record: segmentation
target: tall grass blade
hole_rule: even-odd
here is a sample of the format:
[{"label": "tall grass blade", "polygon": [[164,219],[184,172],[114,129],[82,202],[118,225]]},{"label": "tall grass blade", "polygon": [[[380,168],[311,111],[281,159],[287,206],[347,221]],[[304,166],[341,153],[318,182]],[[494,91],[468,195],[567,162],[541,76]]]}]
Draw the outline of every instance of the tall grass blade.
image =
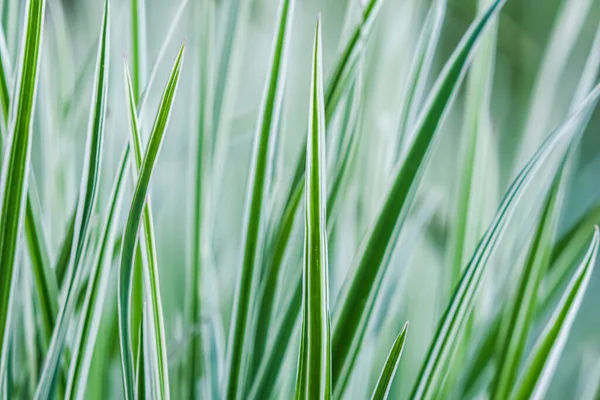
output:
[{"label": "tall grass blade", "polygon": [[282,0],[280,4],[279,19],[273,44],[271,63],[267,77],[256,131],[247,191],[248,195],[244,220],[244,236],[242,240],[242,263],[237,282],[230,326],[224,396],[228,399],[237,399],[244,395],[250,359],[248,350],[252,345],[251,339],[256,328],[252,320],[253,309],[256,303],[256,296],[265,236],[265,206],[270,186],[271,164],[282,105],[285,80],[288,48],[293,16],[294,0]]},{"label": "tall grass blade", "polygon": [[14,116],[10,122],[9,135],[3,160],[0,184],[0,191],[2,198],[2,207],[0,217],[0,383],[5,379],[10,343],[9,336],[10,323],[9,311],[12,300],[10,295],[18,275],[18,244],[21,233],[25,209],[24,205],[27,191],[31,154],[31,141],[35,99],[37,89],[39,66],[42,42],[43,21],[45,4],[45,0],[29,0],[25,6],[24,33],[20,53],[20,61],[13,108]]},{"label": "tall grass blade", "polygon": [[558,363],[569,333],[582,301],[586,290],[595,264],[600,236],[597,226],[592,240],[585,256],[572,279],[554,313],[535,344],[523,370],[523,374],[510,397],[518,400],[529,399],[545,399],[546,392]]},{"label": "tall grass blade", "polygon": [[146,4],[145,0],[131,0],[131,29],[133,68],[133,79],[132,83],[134,95],[134,98],[137,102],[140,98],[142,88],[145,84],[146,80],[147,56],[146,31]]},{"label": "tall grass blade", "polygon": [[119,217],[121,205],[123,199],[122,190],[125,179],[125,174],[130,147],[127,145],[121,157],[120,166],[116,176],[99,240],[99,246],[94,257],[94,262],[90,271],[90,276],[75,340],[73,345],[65,398],[70,399],[83,398],[85,393],[87,379],[95,347],[96,339],[100,326],[104,301],[108,288],[111,263],[111,250],[116,238],[116,223]]},{"label": "tall grass blade", "polygon": [[370,229],[356,259],[357,263],[349,280],[345,282],[345,288],[340,295],[334,319],[332,344],[333,354],[333,380],[335,397],[341,396],[351,372],[385,273],[399,231],[404,224],[417,187],[428,159],[429,151],[436,137],[436,132],[450,104],[465,73],[475,48],[476,44],[484,29],[505,2],[496,0],[481,17],[472,24],[439,77],[415,128],[415,138],[402,165],[394,172],[392,183],[374,223]]},{"label": "tall grass blade", "polygon": [[570,142],[578,137],[589,118],[590,113],[594,108],[600,94],[600,86],[596,86],[594,90],[586,99],[579,109],[557,129],[552,133],[529,161],[513,182],[499,207],[493,220],[464,271],[462,278],[439,324],[411,396],[414,399],[428,399],[432,397],[437,387],[446,375],[449,362],[460,338],[462,329],[469,315],[474,303],[475,297],[481,287],[483,274],[488,260],[497,247],[499,241],[502,237],[524,191],[552,152],[563,142],[562,153],[566,151],[565,141]]},{"label": "tall grass blade", "polygon": [[[167,126],[180,76],[184,47],[183,45],[179,52],[161,100],[140,170],[123,237],[119,275],[119,292],[118,296],[119,330],[123,376],[126,400],[133,399],[135,387],[133,361],[133,351],[130,341],[130,318],[132,311],[130,307],[131,293],[131,281],[133,269],[134,256],[137,242],[137,235],[146,201],[151,176],[162,144],[165,131]],[[168,374],[160,377],[162,391],[161,396],[168,399]],[[159,287],[154,286],[151,301],[161,307]],[[166,362],[166,349],[161,345],[162,349],[156,354],[163,357],[163,362]],[[160,315],[163,311],[159,308],[151,311]],[[160,326],[156,328],[164,331],[164,327]],[[156,331],[152,336],[158,335]],[[161,346],[159,341],[156,346]],[[155,339],[160,340],[160,336]]]},{"label": "tall grass blade", "polygon": [[404,326],[394,342],[377,382],[376,386],[371,397],[371,400],[386,400],[388,397],[392,382],[396,373],[404,346],[408,327],[408,321]]},{"label": "tall grass blade", "polygon": [[100,178],[102,150],[107,103],[109,60],[109,50],[110,15],[109,2],[106,0],[100,35],[100,44],[98,50],[93,99],[90,106],[90,112],[84,164],[81,180],[80,193],[75,221],[75,232],[68,271],[66,293],[56,321],[51,341],[35,396],[36,400],[51,397],[52,388],[63,351],[70,320],[75,310],[79,286],[83,278],[84,269],[83,265],[85,258],[85,246],[90,229],[90,222],[96,203]]},{"label": "tall grass blade", "polygon": [[328,262],[326,216],[326,186],[324,97],[323,93],[321,19],[319,15],[314,40],[309,116],[309,134],[307,140],[306,190],[305,197],[306,206],[305,225],[303,283],[303,311],[301,336],[302,340],[300,350],[296,394],[296,399],[331,399],[331,360],[328,280]]}]

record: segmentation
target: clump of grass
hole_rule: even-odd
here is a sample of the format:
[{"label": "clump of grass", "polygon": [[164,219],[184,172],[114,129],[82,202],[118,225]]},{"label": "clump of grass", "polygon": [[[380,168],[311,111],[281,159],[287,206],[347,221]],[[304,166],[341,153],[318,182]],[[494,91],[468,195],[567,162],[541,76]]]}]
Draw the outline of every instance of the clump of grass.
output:
[{"label": "clump of grass", "polygon": [[[516,160],[503,160],[494,126],[495,70],[506,0],[478,0],[476,15],[445,58],[443,27],[450,5],[444,0],[432,0],[422,23],[414,19],[423,4],[406,2],[407,22],[414,24],[415,47],[403,52],[407,72],[389,115],[377,105],[391,81],[379,61],[389,49],[385,19],[385,0],[348,1],[339,53],[324,52],[327,18],[317,17],[311,56],[297,51],[303,61],[295,65],[293,41],[307,33],[297,24],[299,1],[278,0],[277,13],[270,2],[234,0],[217,4],[214,0],[182,1],[162,37],[147,23],[149,6],[144,0],[106,1],[88,59],[67,60],[77,44],[61,2],[53,0],[3,1],[0,37],[0,89],[2,145],[0,236],[0,397],[5,398],[91,398],[334,399],[546,398],[593,275],[600,240],[597,204],[565,230],[560,226],[576,172],[581,143],[599,99],[600,28],[583,60],[574,93],[558,124],[546,119],[557,112],[558,77],[567,67],[562,60],[554,70],[551,63],[572,52],[590,1],[564,0],[533,90],[530,111],[517,117],[525,121]],[[261,8],[275,20],[260,103],[255,121],[249,160],[232,156],[235,141],[245,141],[244,124],[237,117],[240,87],[254,79],[244,51],[252,47],[252,20]],[[447,188],[457,200],[431,201],[436,186],[429,177],[449,152],[458,169]],[[115,34],[130,37],[131,64],[125,52],[123,80],[113,79]],[[162,77],[163,56],[176,48],[172,42],[186,13],[190,40],[181,45],[167,76]],[[163,147],[174,146],[179,131],[190,155],[173,166],[159,161]],[[54,69],[69,63],[82,67],[71,83],[52,81]],[[56,149],[78,148],[80,120],[88,119],[83,151],[65,159]],[[449,117],[460,113],[456,98],[464,100],[463,128],[453,137]],[[594,370],[578,392],[594,398],[600,391]],[[289,93],[297,87],[310,93],[301,110],[294,108]],[[231,170],[244,172],[238,196],[231,196]],[[413,299],[436,290],[433,309]],[[502,171],[517,169],[505,191],[501,185]],[[444,148],[449,138],[460,140],[458,156]],[[79,178],[79,190],[68,189],[67,176]],[[406,283],[408,273],[424,273],[426,277]],[[151,46],[159,49],[153,64],[148,63]],[[440,267],[432,277],[430,265],[435,258]],[[298,162],[287,162],[290,148]]]}]

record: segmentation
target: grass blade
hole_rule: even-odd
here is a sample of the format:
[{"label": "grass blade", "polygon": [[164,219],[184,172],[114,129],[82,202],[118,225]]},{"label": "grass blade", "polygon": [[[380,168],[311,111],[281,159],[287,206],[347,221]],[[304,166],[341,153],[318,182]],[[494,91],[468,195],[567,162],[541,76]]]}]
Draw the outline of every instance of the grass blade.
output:
[{"label": "grass blade", "polygon": [[306,211],[303,280],[303,296],[302,341],[300,350],[296,394],[296,399],[331,399],[331,365],[328,274],[327,237],[325,201],[326,192],[325,137],[324,103],[322,69],[321,20],[319,15],[314,42],[309,118],[309,134],[307,140],[307,175],[305,199],[306,203]]},{"label": "grass blade", "polygon": [[3,130],[7,128],[9,117],[11,85],[12,67],[5,36],[4,29],[0,26],[0,104],[2,111],[2,119],[4,122]]},{"label": "grass blade", "polygon": [[146,33],[146,9],[145,0],[131,0],[131,21],[132,39],[133,75],[133,79],[132,83],[134,95],[134,98],[137,102],[140,98],[142,88],[145,84],[146,80],[146,70],[147,64],[146,60],[147,56]]},{"label": "grass blade", "polygon": [[510,397],[518,400],[527,399],[540,399],[544,398],[552,377],[560,359],[561,354],[589,282],[595,263],[600,235],[596,226],[593,238],[586,254],[571,281],[554,313],[538,339],[523,370],[523,375]]},{"label": "grass blade", "polygon": [[2,197],[2,206],[0,218],[0,381],[4,381],[10,344],[8,330],[10,325],[9,314],[11,299],[10,293],[18,275],[17,250],[24,214],[24,204],[27,192],[31,153],[31,137],[42,41],[43,21],[45,0],[31,0],[26,2],[23,40],[21,51],[16,94],[14,101],[14,117],[10,123],[9,136],[2,168],[0,192]]},{"label": "grass blade", "polygon": [[353,366],[357,352],[367,327],[370,315],[394,246],[395,240],[407,216],[415,191],[428,159],[429,150],[436,137],[435,133],[465,73],[480,34],[505,2],[496,0],[491,7],[470,28],[441,73],[415,128],[415,138],[402,165],[395,172],[391,186],[374,224],[370,228],[363,245],[356,259],[357,263],[350,281],[345,282],[345,289],[340,295],[333,325],[333,380],[335,397],[341,396]]},{"label": "grass blade", "polygon": [[48,352],[36,392],[35,399],[47,399],[51,394],[53,383],[60,361],[64,346],[70,320],[75,309],[78,291],[84,271],[83,265],[86,241],[89,231],[91,218],[98,195],[98,184],[100,177],[105,118],[107,105],[109,54],[110,11],[108,1],[106,1],[104,10],[97,58],[95,87],[91,104],[84,165],[81,181],[80,194],[75,221],[75,231],[68,272],[66,294],[57,318]]},{"label": "grass blade", "polygon": [[256,300],[253,295],[257,288],[265,236],[265,214],[264,210],[270,185],[269,179],[272,167],[271,163],[282,106],[289,42],[293,16],[294,0],[282,0],[280,4],[279,19],[273,44],[271,63],[266,81],[262,103],[256,130],[252,162],[247,189],[248,195],[244,220],[245,233],[242,242],[243,256],[241,269],[236,288],[229,335],[227,365],[225,380],[226,384],[224,395],[226,399],[236,399],[244,394],[249,364],[248,349],[251,344],[250,340],[253,335],[255,327],[251,317]]},{"label": "grass blade", "polygon": [[[446,311],[439,324],[411,396],[414,399],[430,399],[445,376],[449,361],[459,340],[462,328],[468,317],[474,303],[475,297],[481,287],[483,274],[488,260],[497,247],[499,241],[506,229],[507,223],[511,218],[524,191],[550,154],[561,143],[567,140],[570,142],[578,138],[592,111],[595,106],[600,94],[600,86],[596,86],[595,90],[589,95],[579,109],[555,131],[548,138],[529,161],[513,182],[500,205],[492,222],[478,246],[471,260],[465,269],[463,276]],[[566,147],[562,151],[566,151]]]},{"label": "grass blade", "polygon": [[511,309],[503,322],[504,327],[502,335],[505,339],[500,348],[497,372],[492,391],[492,399],[502,399],[508,397],[516,380],[518,371],[530,328],[534,318],[539,285],[550,261],[551,247],[564,197],[565,181],[566,170],[563,162],[546,199],[544,207],[536,229],[535,235],[530,245],[527,260],[521,275],[521,279]]},{"label": "grass blade", "polygon": [[65,399],[83,398],[85,393],[87,378],[95,346],[96,339],[100,325],[104,301],[108,287],[110,272],[112,247],[116,237],[116,223],[119,217],[122,200],[122,190],[125,179],[125,173],[130,146],[127,146],[121,158],[120,165],[108,204],[108,209],[104,222],[101,236],[99,240],[100,245],[94,258],[94,263],[90,272],[90,278],[80,319],[72,354]]},{"label": "grass blade", "polygon": [[[119,299],[118,304],[121,356],[125,394],[127,400],[133,399],[135,385],[133,369],[133,357],[130,339],[130,322],[131,310],[130,306],[131,294],[131,284],[134,256],[137,240],[137,235],[146,201],[150,180],[162,143],[179,80],[184,49],[183,45],[178,54],[169,79],[161,100],[152,131],[142,164],[128,216],[122,246],[119,276]],[[160,394],[168,399],[168,375],[160,377],[162,383],[161,388],[164,392]],[[160,293],[156,285],[155,290],[152,294],[152,299],[160,308]],[[166,349],[162,346],[160,353],[163,357],[163,361],[166,362]],[[163,311],[159,308],[152,311],[161,315]],[[156,344],[160,347],[160,341]]]},{"label": "grass blade", "polygon": [[392,382],[397,370],[404,346],[408,325],[408,321],[403,327],[401,331],[397,337],[387,358],[383,369],[379,377],[375,388],[372,395],[371,400],[386,400],[388,397]]}]

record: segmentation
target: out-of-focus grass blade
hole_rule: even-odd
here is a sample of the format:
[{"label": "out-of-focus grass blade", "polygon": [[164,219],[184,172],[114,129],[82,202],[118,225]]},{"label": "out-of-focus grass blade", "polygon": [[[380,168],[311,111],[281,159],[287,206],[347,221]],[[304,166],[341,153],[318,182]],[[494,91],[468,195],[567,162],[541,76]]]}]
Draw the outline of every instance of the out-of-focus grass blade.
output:
[{"label": "out-of-focus grass blade", "polygon": [[436,0],[432,4],[423,24],[409,71],[402,101],[398,131],[399,137],[397,155],[399,156],[405,152],[412,140],[408,135],[412,133],[411,130],[421,108],[427,82],[432,65],[446,11],[446,4],[447,0]]},{"label": "out-of-focus grass blade", "polygon": [[37,400],[51,397],[53,384],[64,347],[69,323],[74,312],[80,283],[84,272],[83,263],[85,256],[85,246],[89,231],[91,218],[96,204],[101,167],[102,149],[107,103],[109,60],[110,46],[109,47],[110,17],[109,1],[106,1],[102,23],[97,59],[95,85],[91,104],[84,162],[80,191],[75,222],[75,232],[68,271],[66,293],[56,321],[51,341],[35,396]]},{"label": "out-of-focus grass blade", "polygon": [[436,137],[436,133],[465,73],[479,38],[484,29],[505,2],[500,0],[493,3],[484,15],[472,24],[439,77],[416,126],[414,138],[403,164],[395,171],[391,186],[374,222],[356,259],[357,263],[351,276],[339,298],[334,320],[332,345],[333,357],[333,371],[334,397],[340,397],[348,380],[368,323],[382,281],[398,234],[405,221],[419,182],[428,159],[429,150]]},{"label": "out-of-focus grass blade", "polygon": [[26,2],[23,40],[20,52],[20,62],[18,72],[16,96],[13,100],[13,108],[14,118],[10,121],[9,135],[3,160],[0,184],[0,191],[2,198],[2,206],[0,218],[0,382],[4,380],[9,349],[8,330],[10,325],[9,314],[11,299],[11,291],[18,275],[18,243],[22,228],[30,165],[31,151],[31,136],[33,121],[35,98],[37,90],[39,63],[41,51],[45,0],[31,0]]},{"label": "out-of-focus grass blade", "polygon": [[251,169],[248,181],[248,196],[246,206],[244,226],[245,230],[242,242],[243,259],[237,282],[229,334],[227,363],[225,375],[225,399],[237,399],[244,395],[250,359],[248,350],[252,345],[251,339],[254,335],[255,325],[251,319],[255,305],[265,236],[265,216],[264,207],[268,198],[269,181],[272,167],[271,163],[281,112],[285,80],[289,42],[293,16],[294,0],[282,0],[280,4],[279,19],[273,44],[271,63],[265,86],[261,109],[257,123]]},{"label": "out-of-focus grass blade", "polygon": [[133,70],[133,78],[132,83],[135,101],[139,101],[142,88],[145,84],[146,80],[147,55],[146,34],[146,4],[145,0],[131,0],[131,23]]},{"label": "out-of-focus grass blade", "polygon": [[371,400],[387,400],[390,388],[397,370],[404,346],[408,325],[408,321],[404,326],[394,342],[377,382],[376,386],[371,397]]},{"label": "out-of-focus grass blade", "polygon": [[[185,309],[187,326],[194,330],[201,325],[201,316],[207,308],[202,302],[202,288],[206,286],[204,273],[207,269],[206,256],[208,239],[205,234],[207,217],[204,212],[207,208],[206,200],[209,192],[209,179],[208,168],[210,141],[213,131],[212,109],[214,65],[212,61],[214,52],[214,4],[212,0],[202,0],[194,10],[194,20],[198,28],[198,38],[199,57],[195,60],[198,67],[198,92],[197,103],[192,101],[192,112],[197,112],[198,116],[194,146],[194,152],[190,160],[193,173],[193,203],[191,229],[192,242],[190,248],[191,254],[187,272],[186,299]],[[197,395],[197,381],[203,373],[209,383],[218,382],[218,377],[212,376],[214,372],[207,361],[208,353],[203,346],[203,329],[198,329],[198,334],[193,336],[189,339],[187,363],[182,366],[183,383],[182,393],[194,399]],[[211,395],[218,399],[219,388],[218,384],[210,389]]]},{"label": "out-of-focus grass blade", "polygon": [[502,338],[503,342],[500,347],[496,376],[492,388],[492,399],[503,399],[508,397],[516,380],[522,356],[534,317],[539,286],[550,260],[551,246],[557,227],[559,215],[564,199],[566,169],[564,159],[548,194],[532,241],[530,245],[526,262],[521,274],[521,279],[516,293],[508,312],[503,319]]},{"label": "out-of-focus grass blade", "polygon": [[[158,330],[150,332],[146,331],[146,335],[154,335],[154,342],[161,346],[154,351],[158,358],[158,365],[160,381],[160,392],[165,394],[168,371],[164,325],[161,302],[159,296],[160,292],[158,278],[158,264],[156,248],[156,244],[150,199],[146,199],[142,215],[143,225],[143,243],[140,242],[139,248],[146,253],[146,258],[142,257],[143,275],[151,287],[146,287],[144,292],[150,297],[148,306],[152,312],[148,318],[152,318],[152,325]],[[129,108],[129,117],[131,138],[130,142],[134,155],[134,160],[132,164],[132,169],[136,178],[139,173],[143,162],[143,145],[136,112],[135,94],[126,62],[124,66],[125,85],[127,92]]]},{"label": "out-of-focus grass blade", "polygon": [[[184,49],[183,45],[178,54],[168,82],[163,94],[155,120],[142,164],[128,216],[123,241],[119,277],[119,299],[118,303],[121,355],[125,393],[125,397],[129,400],[134,398],[135,387],[133,361],[133,352],[130,341],[130,319],[131,281],[133,269],[134,254],[136,249],[137,235],[146,201],[150,180],[161,146],[168,121],[179,80]],[[152,301],[161,308],[152,311],[162,316],[159,287],[155,286],[156,291],[151,293]],[[165,398],[169,398],[168,374],[160,377],[162,391],[161,395]],[[166,347],[161,346],[160,354],[166,363]],[[164,327],[157,328],[164,332]]]},{"label": "out-of-focus grass blade", "polygon": [[585,256],[572,279],[554,313],[538,339],[526,363],[521,377],[510,397],[517,400],[532,399],[543,399],[550,384],[552,377],[557,366],[572,325],[579,309],[589,282],[596,260],[600,235],[596,226],[592,241]]},{"label": "out-of-focus grass blade", "polygon": [[[10,82],[12,81],[12,67],[5,36],[4,29],[0,26],[0,105],[2,109],[2,121],[9,121],[10,98],[11,88]],[[8,128],[7,124],[1,129],[6,129]]]},{"label": "out-of-focus grass blade", "polygon": [[[600,84],[586,99],[579,109],[557,129],[552,133],[529,161],[513,182],[500,205],[494,218],[472,257],[439,324],[411,396],[414,399],[428,399],[432,397],[446,374],[451,359],[461,335],[462,328],[467,320],[482,282],[482,278],[487,262],[495,250],[525,190],[534,177],[536,172],[542,167],[550,154],[562,143],[566,141],[570,143],[578,138],[597,102],[600,91]],[[565,154],[567,146],[563,144],[561,151]]]},{"label": "out-of-focus grass blade", "polygon": [[88,286],[76,336],[72,350],[71,364],[70,366],[65,399],[83,398],[85,393],[87,378],[90,367],[102,315],[104,300],[107,291],[112,261],[110,257],[116,234],[116,224],[119,216],[122,200],[122,190],[125,179],[125,172],[130,148],[128,145],[123,153],[110,198],[99,242],[100,244],[96,253],[90,273],[90,277]]},{"label": "out-of-focus grass blade", "polygon": [[315,34],[312,67],[312,79],[310,95],[309,122],[309,133],[307,139],[306,189],[305,198],[306,203],[303,281],[303,311],[301,341],[296,388],[296,399],[331,399],[331,365],[328,272],[326,213],[326,186],[324,97],[323,93],[321,19],[319,15]]}]

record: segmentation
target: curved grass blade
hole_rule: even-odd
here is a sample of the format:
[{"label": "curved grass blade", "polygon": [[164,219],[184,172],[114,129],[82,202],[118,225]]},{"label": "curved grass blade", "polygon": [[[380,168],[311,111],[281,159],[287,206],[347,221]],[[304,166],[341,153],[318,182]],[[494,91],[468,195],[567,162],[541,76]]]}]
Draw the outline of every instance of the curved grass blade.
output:
[{"label": "curved grass blade", "polygon": [[21,232],[24,214],[24,205],[28,186],[31,152],[31,135],[38,78],[42,39],[45,0],[28,0],[25,6],[24,36],[20,54],[20,62],[13,108],[14,117],[10,123],[9,136],[2,168],[0,184],[0,191],[2,198],[2,207],[0,217],[0,382],[4,380],[10,344],[8,332],[11,297],[10,293],[18,275],[17,259],[18,251],[18,243]]},{"label": "curved grass blade", "polygon": [[[130,316],[131,284],[134,256],[137,240],[137,234],[141,221],[143,211],[146,201],[150,180],[161,146],[170,115],[172,106],[179,80],[184,49],[183,45],[178,54],[169,79],[161,100],[152,131],[142,164],[128,216],[123,241],[119,274],[118,312],[119,316],[119,329],[125,398],[129,400],[134,398],[135,384],[133,366],[133,355],[130,340]],[[168,399],[168,376],[160,376],[161,382],[162,396]],[[153,300],[161,308],[160,293],[156,285],[156,290],[152,295]],[[163,346],[161,353],[166,360],[166,350]],[[158,308],[155,312],[162,315],[162,310]]]},{"label": "curved grass blade", "polygon": [[597,226],[588,251],[577,270],[550,320],[544,329],[534,347],[523,370],[523,374],[511,395],[515,400],[533,399],[538,400],[544,398],[549,385],[560,358],[563,349],[587,288],[595,264],[600,236]]},{"label": "curved grass blade", "polygon": [[251,317],[256,300],[254,297],[257,290],[265,236],[265,216],[264,205],[267,199],[272,167],[271,163],[281,112],[283,97],[289,42],[293,16],[294,0],[282,0],[280,4],[279,19],[273,44],[271,63],[265,86],[261,109],[257,123],[252,161],[247,190],[248,194],[244,224],[245,230],[242,242],[243,256],[240,274],[237,281],[229,334],[227,364],[225,376],[226,385],[224,395],[228,399],[238,399],[244,394],[250,359],[248,350],[251,346],[251,339],[256,328]]},{"label": "curved grass blade", "polygon": [[130,147],[127,145],[121,157],[120,165],[110,197],[97,252],[94,258],[94,263],[90,272],[90,278],[82,309],[75,341],[74,342],[66,389],[65,399],[83,398],[85,393],[87,378],[91,363],[101,319],[104,301],[108,287],[111,262],[110,253],[116,237],[116,223],[119,217],[122,200],[122,190],[125,179],[125,172]]},{"label": "curved grass blade", "polygon": [[98,195],[98,185],[100,178],[102,150],[107,103],[109,60],[109,51],[110,13],[109,2],[106,0],[104,11],[97,58],[95,87],[91,104],[84,165],[81,181],[80,194],[75,221],[75,232],[68,271],[66,293],[56,321],[50,345],[36,392],[35,399],[45,399],[51,396],[53,384],[59,365],[64,347],[70,320],[75,310],[78,291],[84,272],[83,264],[85,257],[85,248],[90,228],[90,223]]},{"label": "curved grass blade", "polygon": [[[146,199],[142,215],[143,225],[143,244],[141,239],[139,246],[147,256],[142,258],[143,276],[148,278],[149,288],[145,288],[145,292],[150,299],[148,306],[152,312],[148,318],[152,318],[152,324],[157,330],[150,332],[146,331],[146,335],[154,335],[154,343],[159,344],[160,348],[154,350],[158,358],[157,362],[160,387],[160,393],[167,393],[168,371],[164,325],[161,302],[159,297],[158,266],[156,244],[150,199]],[[136,113],[135,95],[126,61],[124,67],[125,84],[129,103],[129,115],[131,138],[131,145],[134,155],[133,168],[134,176],[138,176],[143,160],[143,145]]]},{"label": "curved grass blade", "polygon": [[146,35],[146,7],[145,0],[131,0],[131,22],[132,46],[133,68],[133,80],[132,82],[134,97],[137,102],[140,98],[142,88],[146,81],[147,54]]},{"label": "curved grass blade", "polygon": [[446,11],[446,4],[447,0],[437,0],[431,5],[422,27],[411,64],[407,79],[407,83],[404,89],[404,95],[400,111],[400,123],[398,129],[398,134],[401,139],[398,143],[397,155],[399,156],[407,150],[412,139],[409,135],[421,108],[426,85],[433,62],[435,51],[437,47]]},{"label": "curved grass blade", "polygon": [[418,122],[415,127],[414,139],[403,163],[395,172],[391,186],[375,221],[369,231],[356,259],[357,263],[351,276],[339,298],[333,326],[333,380],[335,397],[341,396],[351,372],[385,273],[397,237],[405,221],[420,179],[429,158],[430,149],[436,138],[438,129],[463,77],[474,52],[475,46],[485,28],[503,5],[505,1],[499,0],[494,2],[482,16],[472,24],[443,70],[435,85]]},{"label": "curved grass blade", "polygon": [[371,397],[371,400],[386,400],[388,397],[392,382],[397,370],[404,346],[408,326],[408,322],[406,322],[401,331],[397,337],[387,358],[383,369],[379,377],[375,388]]},{"label": "curved grass blade", "polygon": [[[213,56],[214,16],[214,5],[212,0],[202,0],[197,8],[194,16],[199,30],[198,36],[199,40],[198,46],[200,55],[197,60],[199,72],[198,97],[197,104],[192,104],[193,112],[198,112],[197,129],[194,146],[194,152],[191,158],[191,169],[193,173],[193,206],[190,255],[191,262],[188,266],[185,309],[187,326],[193,329],[201,326],[202,315],[207,308],[202,302],[202,288],[207,286],[204,282],[205,278],[207,245],[208,239],[205,234],[207,217],[204,212],[207,207],[206,202],[210,187],[208,181],[208,166],[210,143],[210,138],[213,132],[212,103],[214,97],[212,81],[214,74]],[[190,398],[195,398],[197,394],[197,381],[203,373],[206,377],[206,381],[212,383],[217,382],[216,386],[211,384],[210,393],[217,398],[219,393],[218,376],[212,376],[214,372],[208,362],[209,357],[208,350],[203,347],[204,331],[200,328],[197,335],[192,335],[189,341],[187,363],[182,366],[183,392]]]},{"label": "curved grass blade", "polygon": [[309,117],[309,134],[307,140],[306,191],[305,195],[306,207],[303,282],[303,297],[302,340],[299,357],[298,375],[296,383],[296,399],[331,399],[331,363],[328,276],[327,238],[325,200],[326,192],[325,135],[324,104],[323,97],[321,19],[319,15],[314,42]]},{"label": "curved grass blade", "polygon": [[547,196],[543,210],[536,229],[535,235],[530,245],[526,262],[521,274],[521,279],[514,299],[502,323],[504,326],[502,335],[504,339],[500,347],[496,376],[492,388],[492,399],[503,399],[508,397],[516,380],[521,360],[525,347],[529,331],[534,319],[539,285],[550,260],[551,246],[556,230],[565,192],[566,156]]},{"label": "curved grass blade", "polygon": [[[495,250],[522,196],[524,191],[552,152],[567,140],[571,143],[579,137],[593,110],[600,94],[600,85],[598,85],[578,110],[556,130],[549,137],[529,161],[513,182],[498,209],[495,217],[478,246],[467,267],[451,301],[448,306],[439,324],[411,396],[414,399],[430,399],[443,379],[459,339],[461,331],[469,315],[482,282],[482,278],[488,260]],[[561,148],[564,156],[567,145]]]}]

